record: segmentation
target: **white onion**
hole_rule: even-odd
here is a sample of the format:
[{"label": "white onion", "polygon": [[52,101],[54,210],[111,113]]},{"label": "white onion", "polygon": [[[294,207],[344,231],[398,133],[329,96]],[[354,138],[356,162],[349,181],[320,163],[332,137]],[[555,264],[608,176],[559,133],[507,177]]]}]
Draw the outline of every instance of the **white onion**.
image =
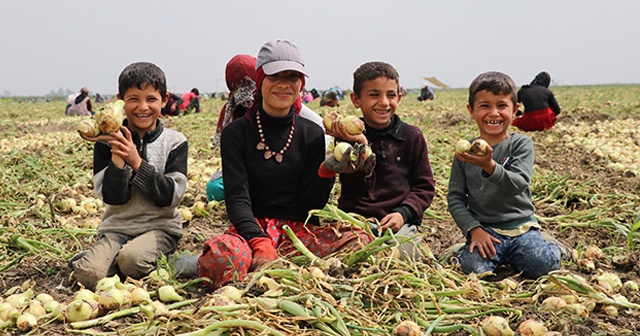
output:
[{"label": "white onion", "polygon": [[498,316],[488,316],[479,324],[487,336],[513,336],[514,334],[509,325],[507,320],[505,318]]},{"label": "white onion", "polygon": [[125,303],[125,298],[123,292],[119,289],[112,287],[102,293],[99,297],[98,301],[103,309],[107,311],[112,310],[119,309]]},{"label": "white onion", "polygon": [[107,277],[100,279],[97,283],[95,287],[95,292],[101,292],[106,291],[112,288],[115,288],[119,283],[120,285],[120,280],[119,276],[116,274],[111,277]]},{"label": "white onion", "polygon": [[87,300],[81,299],[76,299],[70,303],[66,308],[66,318],[71,322],[85,321],[90,319],[93,312],[93,308]]},{"label": "white onion", "polygon": [[36,316],[33,315],[28,312],[24,312],[17,318],[16,325],[19,330],[23,332],[26,332],[31,330],[37,326],[38,324]]},{"label": "white onion", "polygon": [[166,303],[169,302],[183,301],[184,299],[183,297],[178,294],[173,286],[169,285],[163,285],[165,286],[161,286],[158,290],[158,296],[161,301]]},{"label": "white onion", "polygon": [[406,320],[399,323],[394,329],[392,333],[392,336],[418,336],[422,335],[422,332],[420,326],[414,322]]},{"label": "white onion", "polygon": [[459,139],[455,144],[455,152],[459,154],[466,153],[468,153],[469,152],[471,148],[471,143],[467,140],[463,139]]},{"label": "white onion", "polygon": [[548,329],[539,322],[530,318],[529,320],[524,321],[520,324],[518,328],[518,332],[523,336],[545,336],[548,330]]},{"label": "white onion", "polygon": [[153,300],[150,299],[150,294],[145,289],[140,287],[135,287],[131,292],[131,300],[132,304],[137,305],[141,304],[142,303],[149,303]]}]

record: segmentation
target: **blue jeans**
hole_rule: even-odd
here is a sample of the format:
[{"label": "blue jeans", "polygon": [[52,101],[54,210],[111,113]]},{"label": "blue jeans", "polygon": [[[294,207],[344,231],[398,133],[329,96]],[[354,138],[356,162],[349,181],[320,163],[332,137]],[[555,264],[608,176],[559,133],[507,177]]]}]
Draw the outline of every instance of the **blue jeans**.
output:
[{"label": "blue jeans", "polygon": [[481,256],[476,247],[473,252],[469,253],[470,240],[468,240],[463,249],[459,252],[458,257],[462,270],[466,273],[472,273],[480,274],[486,272],[493,271],[500,265],[509,264],[516,268],[525,278],[534,279],[547,274],[551,271],[559,269],[561,265],[561,255],[559,247],[555,243],[549,242],[542,237],[539,230],[533,229],[519,236],[514,237],[504,236],[499,234],[487,227],[483,227],[486,231],[501,242],[500,244],[493,243],[497,254],[491,259],[486,259]]}]

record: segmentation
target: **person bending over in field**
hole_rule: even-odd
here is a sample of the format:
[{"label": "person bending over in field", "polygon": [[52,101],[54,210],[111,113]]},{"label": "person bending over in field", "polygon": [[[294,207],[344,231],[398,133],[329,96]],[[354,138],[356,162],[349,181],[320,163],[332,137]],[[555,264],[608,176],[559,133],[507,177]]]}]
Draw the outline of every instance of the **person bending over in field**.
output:
[{"label": "person bending over in field", "polygon": [[480,274],[494,271],[499,265],[511,265],[526,278],[534,279],[560,268],[562,259],[570,260],[575,258],[571,249],[552,238],[546,239],[541,234],[541,227],[535,216],[530,187],[534,161],[534,148],[532,139],[526,135],[508,132],[509,127],[519,107],[516,98],[514,82],[508,75],[498,72],[485,72],[476,77],[469,86],[469,101],[467,107],[472,119],[476,121],[480,134],[479,138],[487,141],[486,154],[482,156],[468,153],[456,153],[452,163],[447,200],[450,213],[467,240],[465,246],[458,252],[458,260],[464,272]]},{"label": "person bending over in field", "polygon": [[179,110],[184,112],[185,115],[190,113],[193,109],[196,113],[200,113],[200,96],[198,88],[193,88],[191,91],[186,93],[181,96],[182,102],[179,106]]},{"label": "person bending over in field", "polygon": [[182,133],[164,128],[158,119],[161,110],[167,101],[167,92],[165,74],[159,67],[150,63],[141,62],[131,64],[122,71],[119,77],[118,99],[123,99],[126,118],[119,132],[84,139],[95,141],[94,152],[94,190],[107,206],[97,231],[97,241],[90,250],[81,252],[68,261],[73,271],[73,278],[91,290],[100,279],[117,274],[139,279],[147,275],[155,268],[158,257],[172,253],[182,235],[181,216],[177,209],[186,190],[188,143],[186,138]]},{"label": "person bending over in field", "polygon": [[518,101],[524,104],[524,114],[519,118],[515,118],[512,123],[515,126],[524,131],[540,131],[550,129],[554,126],[557,120],[557,115],[559,115],[561,110],[552,91],[548,89],[551,79],[549,73],[545,72],[540,72],[529,85],[522,86],[517,95]]},{"label": "person bending over in field", "polygon": [[66,115],[73,116],[86,116],[93,115],[94,113],[89,95],[89,88],[83,87],[80,92],[75,98],[69,100],[66,109]]}]

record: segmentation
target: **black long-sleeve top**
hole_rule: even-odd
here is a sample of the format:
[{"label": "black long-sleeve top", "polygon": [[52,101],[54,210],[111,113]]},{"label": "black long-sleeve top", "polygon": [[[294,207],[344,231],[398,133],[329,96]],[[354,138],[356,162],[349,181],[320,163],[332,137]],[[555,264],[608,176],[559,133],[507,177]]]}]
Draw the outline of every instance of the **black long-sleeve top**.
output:
[{"label": "black long-sleeve top", "polygon": [[554,95],[551,90],[541,85],[532,84],[534,85],[523,85],[517,94],[518,102],[524,103],[524,113],[532,112],[549,108],[557,115],[560,113],[560,107],[556,100]]},{"label": "black long-sleeve top", "polygon": [[224,128],[221,137],[221,150],[225,199],[227,211],[230,221],[240,235],[247,241],[255,237],[263,237],[267,236],[256,222],[255,218],[272,218],[305,221],[310,210],[323,208],[329,198],[335,178],[326,179],[318,176],[317,171],[325,156],[325,140],[324,133],[320,126],[291,112],[286,117],[280,118],[271,117],[259,109],[265,140],[270,149],[277,152],[283,148],[288,138],[292,119],[295,118],[295,128],[290,147],[285,152],[281,164],[273,158],[266,160],[263,151],[256,148],[260,140],[254,112],[251,117],[251,121],[244,117],[237,119]]}]

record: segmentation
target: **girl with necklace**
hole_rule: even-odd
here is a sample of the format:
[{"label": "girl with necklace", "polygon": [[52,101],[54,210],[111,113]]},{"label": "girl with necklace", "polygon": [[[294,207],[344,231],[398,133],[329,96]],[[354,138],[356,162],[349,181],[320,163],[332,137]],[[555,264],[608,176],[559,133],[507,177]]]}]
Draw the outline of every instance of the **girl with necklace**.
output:
[{"label": "girl with necklace", "polygon": [[232,226],[221,235],[210,238],[205,244],[202,254],[197,257],[197,275],[211,279],[208,286],[215,290],[236,278],[242,280],[248,272],[258,269],[282,256],[291,255],[297,252],[282,229],[287,224],[308,248],[320,258],[340,250],[354,251],[368,244],[373,239],[361,229],[349,227],[336,227],[334,223],[320,226],[316,217],[305,223],[309,210],[323,208],[329,198],[335,179],[318,176],[318,171],[325,158],[325,137],[322,128],[313,122],[299,116],[301,105],[300,93],[304,86],[306,74],[303,61],[295,45],[285,40],[269,41],[262,46],[257,58],[255,103],[243,117],[232,122],[222,131],[221,148],[226,209]]}]

